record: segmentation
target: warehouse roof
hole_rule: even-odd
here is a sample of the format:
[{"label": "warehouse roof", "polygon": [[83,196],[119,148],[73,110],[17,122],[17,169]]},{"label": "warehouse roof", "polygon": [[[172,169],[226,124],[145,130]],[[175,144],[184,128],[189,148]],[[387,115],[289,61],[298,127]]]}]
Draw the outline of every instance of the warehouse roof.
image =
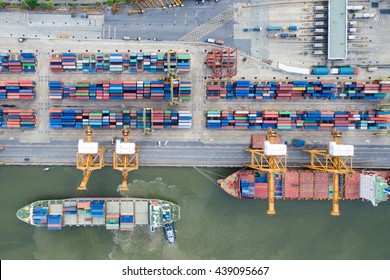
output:
[{"label": "warehouse roof", "polygon": [[329,0],[328,13],[328,59],[347,59],[347,0]]}]

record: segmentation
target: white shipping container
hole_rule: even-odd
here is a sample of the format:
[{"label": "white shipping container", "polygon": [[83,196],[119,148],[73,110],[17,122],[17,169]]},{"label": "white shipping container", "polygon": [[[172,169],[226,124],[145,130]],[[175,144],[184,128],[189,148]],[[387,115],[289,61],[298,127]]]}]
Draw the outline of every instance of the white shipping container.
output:
[{"label": "white shipping container", "polygon": [[[367,71],[369,72],[373,72],[377,70],[377,67],[368,67]],[[385,82],[383,81],[380,82],[381,84]],[[388,81],[389,82],[390,84],[390,81]]]},{"label": "white shipping container", "polygon": [[121,142],[120,140],[116,140],[116,153],[122,155],[130,155],[135,154],[135,143],[129,143]]},{"label": "white shipping container", "polygon": [[314,39],[317,40],[323,40],[326,38],[323,36],[315,36]]},{"label": "white shipping container", "polygon": [[357,32],[357,29],[355,28],[349,28],[349,32],[353,33]]},{"label": "white shipping container", "polygon": [[353,40],[357,37],[354,35],[349,35],[348,38],[349,40]]},{"label": "white shipping container", "polygon": [[351,26],[356,26],[357,25],[357,21],[350,21],[349,24]]},{"label": "white shipping container", "polygon": [[329,142],[329,154],[333,156],[353,156],[354,154],[354,146],[352,145],[339,145],[332,141],[333,142]]},{"label": "white shipping container", "polygon": [[315,14],[314,17],[316,19],[320,19],[325,18],[325,14]]},{"label": "white shipping container", "polygon": [[286,155],[287,153],[287,146],[284,144],[272,144],[268,141],[265,141],[264,144],[264,153],[267,155]]},{"label": "white shipping container", "polygon": [[336,74],[336,76],[339,72],[339,69],[337,68],[331,68],[330,74],[331,73],[332,74]]},{"label": "white shipping container", "polygon": [[78,145],[78,153],[85,154],[97,154],[98,152],[98,142],[84,142],[84,140],[80,139]]}]

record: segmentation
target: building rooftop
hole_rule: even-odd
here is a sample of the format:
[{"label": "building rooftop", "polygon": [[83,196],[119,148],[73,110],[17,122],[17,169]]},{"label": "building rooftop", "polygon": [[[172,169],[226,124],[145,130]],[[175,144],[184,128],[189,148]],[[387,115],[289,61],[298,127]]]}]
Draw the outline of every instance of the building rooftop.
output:
[{"label": "building rooftop", "polygon": [[347,59],[347,0],[329,0],[328,13],[328,59]]}]

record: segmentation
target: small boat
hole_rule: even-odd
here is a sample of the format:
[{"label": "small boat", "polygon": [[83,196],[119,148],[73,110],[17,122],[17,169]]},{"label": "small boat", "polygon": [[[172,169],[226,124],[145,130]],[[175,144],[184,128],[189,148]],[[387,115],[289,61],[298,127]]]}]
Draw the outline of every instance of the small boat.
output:
[{"label": "small boat", "polygon": [[44,171],[49,171],[50,169],[50,167],[47,167],[42,170]]},{"label": "small boat", "polygon": [[167,241],[167,242],[171,244],[175,242],[176,238],[175,229],[174,231],[173,223],[167,223],[169,224],[165,224],[163,228],[164,234]]}]

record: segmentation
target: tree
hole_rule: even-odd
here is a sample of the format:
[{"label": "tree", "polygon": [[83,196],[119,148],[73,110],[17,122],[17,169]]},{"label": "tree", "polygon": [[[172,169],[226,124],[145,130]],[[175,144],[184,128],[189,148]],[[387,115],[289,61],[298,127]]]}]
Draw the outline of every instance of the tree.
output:
[{"label": "tree", "polygon": [[29,9],[31,10],[37,7],[38,5],[38,0],[25,0],[23,1],[25,6]]},{"label": "tree", "polygon": [[2,8],[2,9],[6,7],[6,3],[4,1],[0,1],[0,8]]}]

